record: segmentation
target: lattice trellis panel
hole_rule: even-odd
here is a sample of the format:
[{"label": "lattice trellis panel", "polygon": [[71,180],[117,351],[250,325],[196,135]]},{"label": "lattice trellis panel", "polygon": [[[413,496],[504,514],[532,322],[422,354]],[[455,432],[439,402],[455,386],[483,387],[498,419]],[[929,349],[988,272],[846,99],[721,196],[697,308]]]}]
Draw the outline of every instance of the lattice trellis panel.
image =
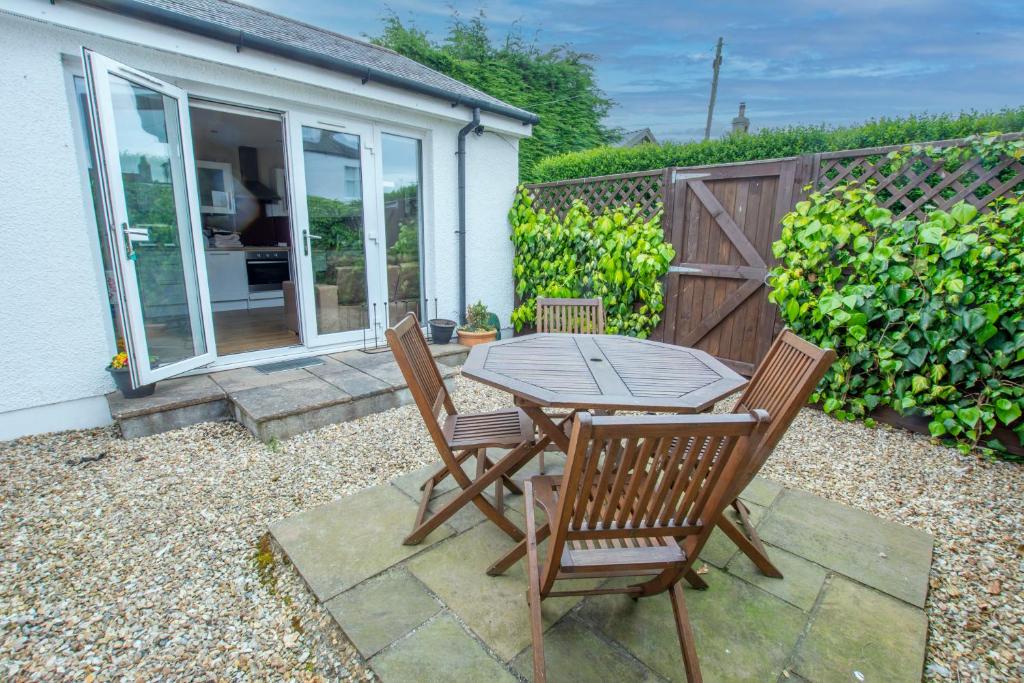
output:
[{"label": "lattice trellis panel", "polygon": [[663,204],[664,184],[664,170],[649,172],[635,173],[526,185],[536,209],[545,209],[563,219],[575,200],[580,199],[595,213],[624,206],[640,206],[647,217],[653,216]]},{"label": "lattice trellis panel", "polygon": [[895,162],[886,157],[890,151],[901,150],[902,146],[867,149],[815,155],[816,177],[814,184],[817,190],[827,191],[843,183],[852,181],[872,186],[881,205],[891,210],[896,219],[907,218],[926,219],[928,213],[936,208],[946,210],[961,201],[966,201],[982,209],[994,199],[1024,190],[1024,164],[1008,157],[986,164],[977,159],[969,159],[956,168],[948,168],[943,160],[931,158],[924,154],[908,157],[900,162]]}]

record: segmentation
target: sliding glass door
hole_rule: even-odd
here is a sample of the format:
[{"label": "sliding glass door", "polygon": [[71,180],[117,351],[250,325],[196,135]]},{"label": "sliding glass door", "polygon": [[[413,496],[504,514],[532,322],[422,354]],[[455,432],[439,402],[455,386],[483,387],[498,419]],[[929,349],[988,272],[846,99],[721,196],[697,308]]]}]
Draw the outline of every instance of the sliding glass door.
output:
[{"label": "sliding glass door", "polygon": [[176,87],[83,48],[94,147],[97,156],[107,236],[114,263],[129,369],[135,386],[146,384],[207,364],[215,357],[208,289],[203,255],[186,93]]}]

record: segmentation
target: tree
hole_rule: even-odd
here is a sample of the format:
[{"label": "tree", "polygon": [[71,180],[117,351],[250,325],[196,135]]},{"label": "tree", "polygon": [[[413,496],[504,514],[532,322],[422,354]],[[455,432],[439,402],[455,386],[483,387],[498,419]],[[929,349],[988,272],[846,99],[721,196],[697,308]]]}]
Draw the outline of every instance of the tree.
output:
[{"label": "tree", "polygon": [[590,148],[610,142],[619,136],[618,132],[604,127],[601,122],[612,104],[595,83],[591,55],[574,51],[566,45],[543,49],[534,42],[527,42],[518,31],[508,32],[502,45],[495,45],[489,38],[483,12],[467,21],[454,14],[448,34],[442,42],[433,42],[426,33],[412,26],[406,26],[395,14],[387,15],[383,32],[374,42],[511,104],[538,114],[541,122],[534,127],[532,138],[521,140],[519,156],[521,178],[528,180],[537,161],[549,155]]}]

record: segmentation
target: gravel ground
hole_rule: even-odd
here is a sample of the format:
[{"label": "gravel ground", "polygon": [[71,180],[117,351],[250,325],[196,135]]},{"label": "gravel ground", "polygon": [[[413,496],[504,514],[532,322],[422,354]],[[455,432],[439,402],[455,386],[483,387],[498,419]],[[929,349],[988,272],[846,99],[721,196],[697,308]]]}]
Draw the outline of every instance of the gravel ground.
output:
[{"label": "gravel ground", "polygon": [[[149,438],[123,442],[111,428],[26,438],[0,445],[0,680],[204,679],[365,680],[373,677],[281,558],[274,556],[264,533],[272,521],[431,463],[436,459],[412,405],[266,446],[233,423],[205,424]],[[837,422],[806,409],[766,467],[765,475],[935,534],[936,546],[928,605],[930,632],[927,678],[937,680],[1011,680],[1024,678],[1024,545],[1021,540],[1024,467],[982,462],[904,432]],[[488,410],[509,404],[506,396],[459,377],[455,397],[461,410]]]}]

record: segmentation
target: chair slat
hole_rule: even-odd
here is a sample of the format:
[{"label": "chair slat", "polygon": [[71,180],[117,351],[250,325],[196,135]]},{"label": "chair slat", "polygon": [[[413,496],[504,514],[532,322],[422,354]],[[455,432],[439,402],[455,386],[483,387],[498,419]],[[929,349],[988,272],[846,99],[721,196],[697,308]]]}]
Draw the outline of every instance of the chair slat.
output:
[{"label": "chair slat", "polygon": [[536,301],[536,323],[538,332],[547,333],[604,334],[605,322],[604,317],[603,302],[600,298],[586,299],[570,299],[538,297]]}]

